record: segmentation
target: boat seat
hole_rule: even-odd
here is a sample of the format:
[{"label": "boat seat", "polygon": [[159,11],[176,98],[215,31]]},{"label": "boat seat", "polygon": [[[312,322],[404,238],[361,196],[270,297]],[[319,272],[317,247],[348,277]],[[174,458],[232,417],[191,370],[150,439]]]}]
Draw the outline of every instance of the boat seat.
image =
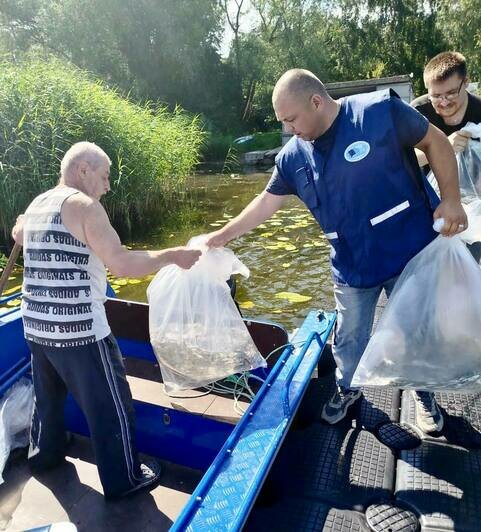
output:
[{"label": "boat seat", "polygon": [[[232,395],[228,396],[212,392],[206,394],[201,390],[190,390],[178,392],[172,397],[166,394],[158,365],[149,361],[129,357],[124,359],[128,381],[134,399],[162,407],[181,411],[233,424],[237,423],[241,415],[234,407],[234,399]],[[240,397],[237,405],[244,411],[250,403],[246,398]],[[251,383],[255,392],[259,387],[258,383]]]}]

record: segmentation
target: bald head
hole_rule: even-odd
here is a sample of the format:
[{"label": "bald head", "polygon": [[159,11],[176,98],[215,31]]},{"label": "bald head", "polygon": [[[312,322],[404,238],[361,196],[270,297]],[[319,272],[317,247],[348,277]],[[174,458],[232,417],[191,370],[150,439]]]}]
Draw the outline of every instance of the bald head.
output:
[{"label": "bald head", "polygon": [[272,101],[277,119],[282,123],[286,131],[304,140],[313,140],[317,138],[330,127],[338,113],[340,105],[329,96],[323,84],[312,72],[302,69],[292,69],[283,74],[276,84],[273,92]]},{"label": "bald head", "polygon": [[279,99],[287,96],[295,99],[299,101],[309,101],[315,93],[323,97],[327,97],[327,92],[322,82],[310,71],[303,69],[291,69],[284,73],[277,82],[274,88],[272,98],[274,107],[276,107],[276,103]]},{"label": "bald head", "polygon": [[106,162],[110,165],[111,161],[105,152],[100,147],[93,143],[89,142],[77,142],[68,149],[61,162],[61,180],[68,181],[79,164],[79,163],[83,162],[88,164],[92,170],[96,170],[102,163]]}]

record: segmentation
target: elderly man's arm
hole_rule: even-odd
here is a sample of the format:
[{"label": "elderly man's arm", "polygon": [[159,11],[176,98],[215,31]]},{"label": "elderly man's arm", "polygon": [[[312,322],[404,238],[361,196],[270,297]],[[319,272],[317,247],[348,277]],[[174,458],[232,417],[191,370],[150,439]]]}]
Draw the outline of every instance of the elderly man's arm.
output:
[{"label": "elderly man's arm", "polygon": [[[92,250],[103,262],[113,275],[123,277],[140,277],[152,273],[169,264],[175,264],[186,269],[190,268],[198,259],[201,251],[181,247],[162,250],[140,251],[128,250],[122,245],[118,235],[112,226],[104,209],[100,203],[83,195],[74,195],[72,201],[62,207],[62,216],[64,223],[71,233],[89,246]],[[81,222],[76,224],[75,219]]]},{"label": "elderly man's arm", "polygon": [[220,247],[224,246],[230,241],[248,232],[256,227],[272,216],[283,205],[286,196],[274,194],[264,191],[251,201],[238,216],[234,218],[220,230],[210,233],[206,242],[209,247]]},{"label": "elderly man's arm", "polygon": [[420,142],[414,147],[420,150],[425,154],[427,160],[439,185],[441,197],[441,202],[434,214],[434,219],[440,218],[444,218],[445,222],[442,232],[444,236],[451,236],[467,228],[467,218],[461,203],[457,165],[453,149],[447,137],[436,127],[430,124],[426,134]]},{"label": "elderly man's arm", "polygon": [[23,233],[24,219],[24,215],[22,214],[17,217],[15,225],[12,229],[11,235],[15,242],[17,244],[21,246],[23,245]]}]

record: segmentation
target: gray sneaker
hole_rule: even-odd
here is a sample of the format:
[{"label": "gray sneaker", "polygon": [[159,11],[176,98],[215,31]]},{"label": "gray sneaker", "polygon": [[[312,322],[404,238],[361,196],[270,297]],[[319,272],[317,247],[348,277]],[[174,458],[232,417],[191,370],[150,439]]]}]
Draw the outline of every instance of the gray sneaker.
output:
[{"label": "gray sneaker", "polygon": [[411,391],[415,404],[415,414],[416,426],[425,433],[440,432],[444,425],[444,419],[439,407],[437,404],[433,393],[427,392],[421,392]]},{"label": "gray sneaker", "polygon": [[330,400],[324,406],[321,417],[322,419],[330,424],[334,424],[340,421],[346,416],[348,408],[360,398],[363,393],[359,390],[349,390],[338,386],[338,387]]}]

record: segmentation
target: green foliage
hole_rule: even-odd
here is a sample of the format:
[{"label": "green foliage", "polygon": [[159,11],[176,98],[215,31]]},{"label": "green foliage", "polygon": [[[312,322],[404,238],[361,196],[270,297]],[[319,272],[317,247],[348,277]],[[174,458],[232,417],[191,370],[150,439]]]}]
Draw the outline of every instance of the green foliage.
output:
[{"label": "green foliage", "polygon": [[203,137],[196,118],[189,117],[179,107],[171,114],[165,108],[134,104],[81,71],[54,60],[47,62],[33,61],[15,65],[3,62],[0,69],[0,152],[2,156],[0,164],[0,227],[2,238],[6,240],[17,215],[23,212],[33,197],[57,183],[61,158],[70,145],[81,140],[89,140],[101,146],[112,160],[111,175],[112,192],[106,196],[106,206],[113,223],[123,236],[130,236],[133,230],[142,231],[163,220],[167,212],[178,209],[179,200],[184,193],[185,176],[190,173],[198,159],[198,153]]},{"label": "green foliage", "polygon": [[481,5],[479,0],[456,0],[450,1],[444,0],[440,0],[438,23],[442,29],[449,43],[449,48],[462,52],[466,56],[468,63],[468,71],[470,78],[474,81],[481,81]]},{"label": "green foliage", "polygon": [[253,139],[247,141],[240,144],[236,144],[236,148],[239,153],[244,153],[249,151],[264,150],[269,150],[281,146],[281,134],[280,129],[278,131],[253,133]]},{"label": "green foliage", "polygon": [[[479,0],[243,0],[0,0],[0,52],[16,60],[29,51],[52,54],[94,73],[137,100],[162,101],[172,109],[178,104],[194,113],[200,113],[220,136],[213,135],[204,152],[207,159],[217,159],[228,152],[230,144],[223,135],[245,131],[266,131],[276,127],[271,102],[272,89],[279,76],[290,67],[309,68],[325,82],[345,81],[412,73],[416,95],[424,92],[422,73],[425,62],[441,51],[455,48],[466,55],[472,80],[481,80],[481,12]],[[220,57],[219,48],[227,24],[232,29],[233,37],[229,55],[224,59]]]},{"label": "green foliage", "polygon": [[261,150],[267,150],[275,148],[281,145],[281,134],[279,129],[278,131],[254,133],[251,140],[239,144],[233,142],[235,139],[233,135],[225,135],[218,133],[212,133],[207,136],[202,152],[202,156],[205,161],[225,161],[229,159],[229,168],[238,164],[238,158],[240,154],[250,151]]},{"label": "green foliage", "polygon": [[14,57],[19,57],[21,53],[32,49],[55,55],[95,74],[138,99],[163,102],[173,108],[178,104],[194,113],[204,113],[217,123],[229,121],[234,112],[236,99],[230,88],[231,71],[229,67],[222,64],[217,48],[222,29],[222,20],[217,0],[1,0],[0,5],[0,25],[4,47]]},{"label": "green foliage", "polygon": [[224,161],[235,137],[233,135],[218,133],[220,132],[209,132],[206,137],[201,152],[203,161]]}]

